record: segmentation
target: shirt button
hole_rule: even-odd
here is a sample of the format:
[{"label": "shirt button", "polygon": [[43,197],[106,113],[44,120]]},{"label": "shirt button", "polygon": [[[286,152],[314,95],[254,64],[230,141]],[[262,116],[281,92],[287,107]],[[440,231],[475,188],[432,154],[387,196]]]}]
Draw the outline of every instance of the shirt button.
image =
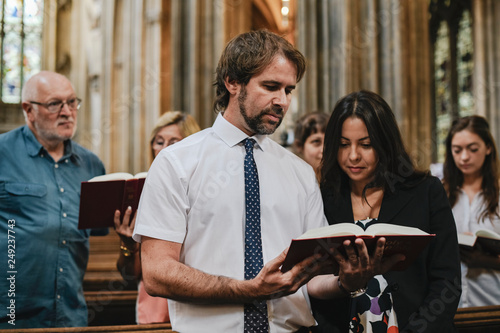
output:
[{"label": "shirt button", "polygon": [[57,163],[53,166],[56,168],[60,167],[59,166]]},{"label": "shirt button", "polygon": [[63,272],[63,268],[60,268],[59,271],[62,272]]},{"label": "shirt button", "polygon": [[64,246],[66,244],[66,240],[63,240],[62,243]]},{"label": "shirt button", "polygon": [[68,158],[67,160],[66,158],[65,163],[69,163]]},{"label": "shirt button", "polygon": [[67,215],[68,214],[64,213],[62,214],[65,219],[67,216]]},{"label": "shirt button", "polygon": [[60,191],[61,193],[64,192],[64,188],[60,188]]},{"label": "shirt button", "polygon": [[40,157],[43,158],[44,156],[44,154],[40,154]]},{"label": "shirt button", "polygon": [[57,298],[60,299],[62,297],[59,295],[57,295]]}]

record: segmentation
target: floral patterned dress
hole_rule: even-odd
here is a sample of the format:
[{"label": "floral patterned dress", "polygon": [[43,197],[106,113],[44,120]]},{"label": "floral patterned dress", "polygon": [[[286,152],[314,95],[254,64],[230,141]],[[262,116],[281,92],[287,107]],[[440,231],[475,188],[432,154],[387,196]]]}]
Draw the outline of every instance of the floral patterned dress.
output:
[{"label": "floral patterned dress", "polygon": [[[392,288],[388,288],[388,283],[382,275],[377,275],[368,282],[366,293],[362,295],[352,299],[350,314],[351,312],[349,327],[351,333],[395,333],[399,332],[396,314],[393,307],[393,300],[390,292]],[[370,225],[376,223],[378,219],[366,219],[354,222],[365,229]]]}]

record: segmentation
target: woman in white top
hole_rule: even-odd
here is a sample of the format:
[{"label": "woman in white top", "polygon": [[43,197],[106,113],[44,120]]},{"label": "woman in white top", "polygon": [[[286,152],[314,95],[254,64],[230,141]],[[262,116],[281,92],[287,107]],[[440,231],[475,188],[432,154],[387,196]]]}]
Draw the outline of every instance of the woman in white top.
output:
[{"label": "woman in white top", "polygon": [[[489,123],[481,116],[468,116],[454,122],[446,139],[446,155],[443,172],[444,176],[443,181],[453,211],[458,233],[472,234],[481,229],[490,230],[500,234],[499,197],[499,164],[496,146],[489,129]],[[462,282],[462,293],[459,307],[483,306],[500,304],[500,256],[491,254],[476,247],[472,250],[461,248]]]}]

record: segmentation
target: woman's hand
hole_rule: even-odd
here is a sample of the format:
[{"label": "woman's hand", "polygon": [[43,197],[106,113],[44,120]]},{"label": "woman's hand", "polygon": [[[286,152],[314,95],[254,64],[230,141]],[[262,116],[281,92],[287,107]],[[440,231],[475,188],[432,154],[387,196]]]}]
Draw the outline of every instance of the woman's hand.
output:
[{"label": "woman's hand", "polygon": [[375,251],[370,255],[365,243],[361,238],[357,238],[353,244],[348,240],[344,241],[343,245],[345,250],[345,255],[333,248],[333,255],[339,266],[339,279],[346,290],[353,291],[365,287],[370,279],[377,275],[383,274],[390,270],[391,267],[398,262],[404,260],[405,256],[401,254],[396,254],[386,258],[383,257],[385,242],[385,238],[382,237],[377,240]]},{"label": "woman's hand", "polygon": [[130,220],[132,209],[131,207],[128,207],[124,214],[123,219],[120,219],[120,211],[118,210],[115,211],[114,219],[114,223],[115,229],[125,247],[131,250],[135,250],[137,245],[135,241],[132,239],[133,231],[135,226],[136,214],[134,214],[133,220]]},{"label": "woman's hand", "polygon": [[486,268],[500,270],[500,256],[491,255],[479,249],[474,248],[473,250],[463,249],[461,247],[460,252],[461,260],[470,268]]}]

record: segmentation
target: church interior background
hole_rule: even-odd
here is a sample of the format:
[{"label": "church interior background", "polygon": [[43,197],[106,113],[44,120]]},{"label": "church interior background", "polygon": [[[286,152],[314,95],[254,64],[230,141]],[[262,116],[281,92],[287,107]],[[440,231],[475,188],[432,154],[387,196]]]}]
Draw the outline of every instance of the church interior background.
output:
[{"label": "church interior background", "polygon": [[22,86],[29,76],[41,70],[53,70],[65,75],[73,82],[77,95],[84,100],[78,115],[78,129],[75,140],[98,155],[104,163],[108,172],[138,172],[147,170],[150,164],[148,136],[156,119],[167,110],[180,110],[194,116],[202,128],[210,127],[216,116],[212,108],[214,94],[213,81],[218,58],[226,42],[241,32],[264,28],[286,36],[307,58],[308,68],[294,95],[291,107],[274,139],[287,147],[292,141],[294,121],[304,113],[312,111],[330,112],[339,98],[354,90],[367,89],[381,94],[393,108],[406,144],[419,167],[427,169],[431,163],[442,162],[444,157],[444,138],[452,121],[461,116],[477,113],[488,118],[496,141],[500,142],[500,2],[493,0],[0,0],[0,59],[0,134],[25,124],[19,100]]},{"label": "church interior background", "polygon": [[423,168],[443,159],[443,139],[452,119],[469,114],[481,114],[489,120],[496,139],[500,140],[500,66],[496,66],[500,57],[500,37],[494,31],[500,31],[500,2],[492,0],[301,0],[1,0],[0,16],[2,21],[0,133],[24,124],[24,119],[19,103],[22,84],[30,75],[42,69],[57,71],[69,77],[83,101],[76,140],[96,153],[104,162],[108,172],[122,171],[136,173],[148,169],[150,162],[148,154],[148,136],[157,117],[167,110],[180,110],[194,116],[203,128],[210,126],[216,116],[212,109],[214,72],[220,54],[226,42],[239,33],[253,29],[264,28],[284,35],[304,53],[308,62],[308,69],[296,92],[288,115],[274,138],[285,146],[291,142],[294,120],[303,113],[315,110],[329,112],[340,97],[354,90],[367,89],[380,93],[394,110],[406,143],[418,165]]}]

